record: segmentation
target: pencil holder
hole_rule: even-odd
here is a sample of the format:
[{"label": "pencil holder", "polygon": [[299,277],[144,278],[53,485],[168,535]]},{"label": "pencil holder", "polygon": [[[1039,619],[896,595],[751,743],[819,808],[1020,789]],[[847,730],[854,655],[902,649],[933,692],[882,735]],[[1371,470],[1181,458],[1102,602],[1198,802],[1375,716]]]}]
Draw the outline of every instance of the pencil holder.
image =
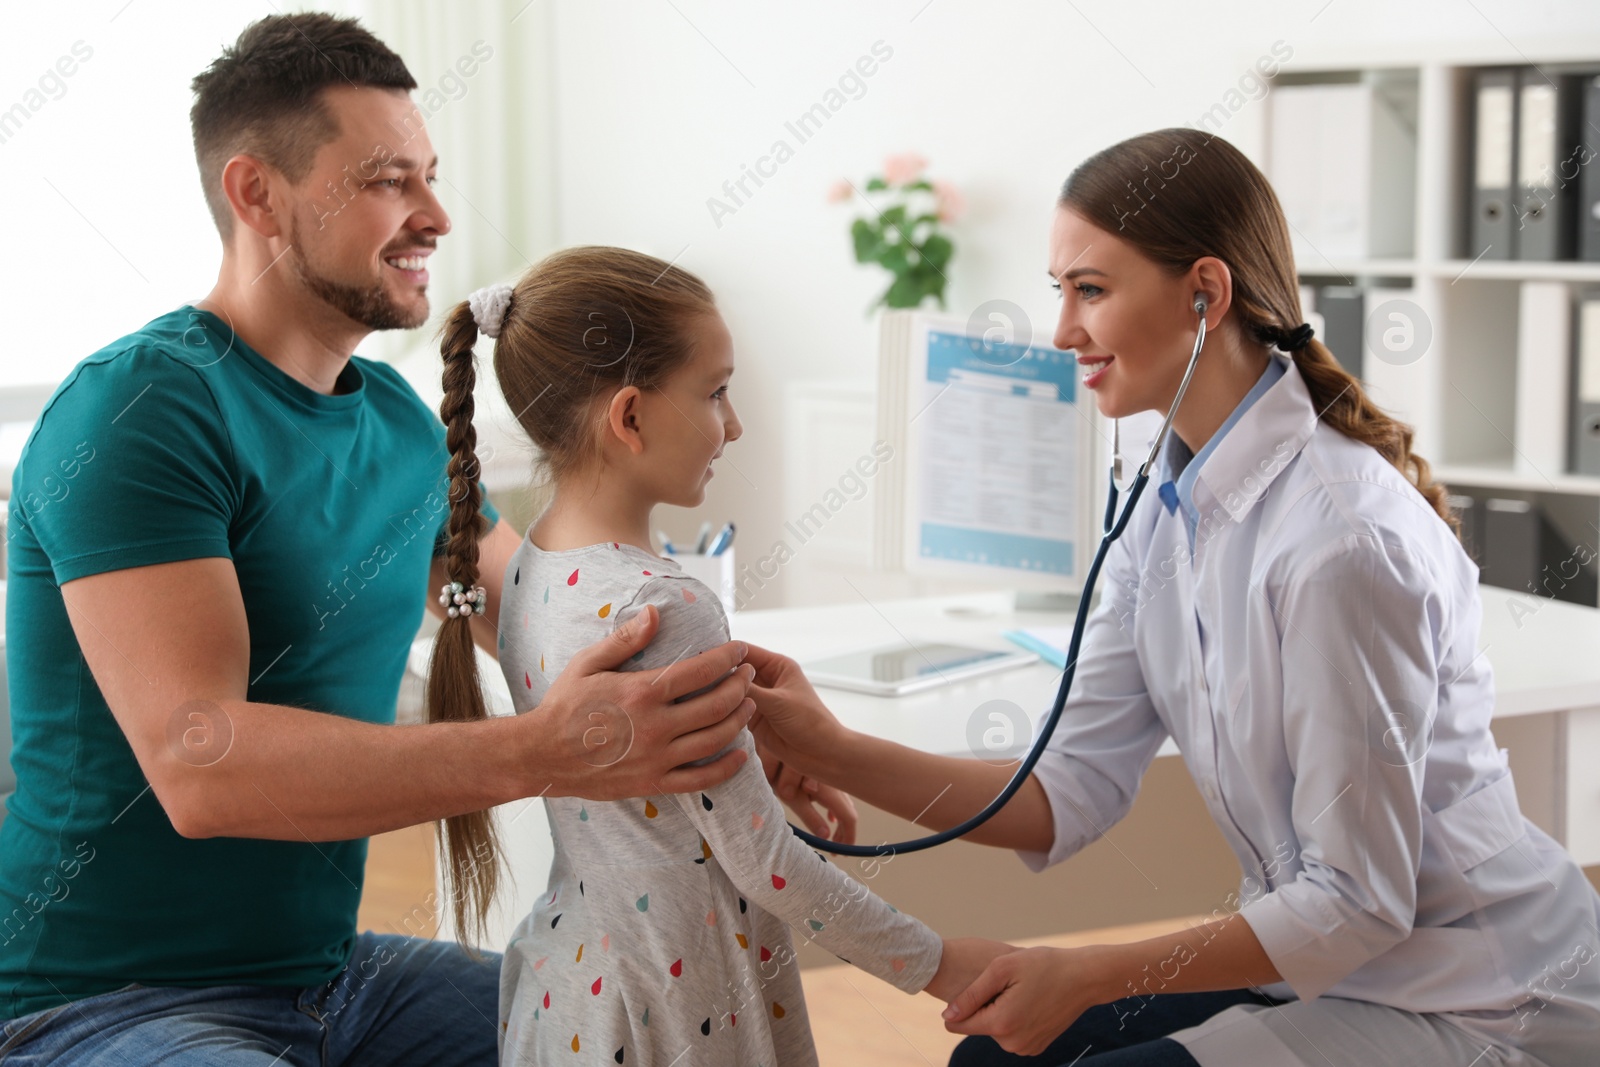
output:
[{"label": "pencil holder", "polygon": [[731,545],[718,555],[690,554],[679,554],[671,557],[682,569],[685,574],[696,579],[717,593],[726,613],[731,616],[735,610],[735,599],[736,589],[735,550]]}]

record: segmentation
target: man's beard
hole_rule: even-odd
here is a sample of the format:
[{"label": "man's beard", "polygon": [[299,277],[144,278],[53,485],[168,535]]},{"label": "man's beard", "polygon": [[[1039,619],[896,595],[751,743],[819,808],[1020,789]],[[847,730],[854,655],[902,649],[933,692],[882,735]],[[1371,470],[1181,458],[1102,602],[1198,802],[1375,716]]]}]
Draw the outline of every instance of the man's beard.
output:
[{"label": "man's beard", "polygon": [[316,270],[301,253],[303,246],[298,239],[297,226],[291,226],[291,249],[287,258],[295,275],[308,291],[339,312],[373,330],[412,329],[423,325],[427,320],[429,310],[425,299],[419,310],[398,305],[388,293],[380,280],[367,287],[350,285],[336,280]]}]

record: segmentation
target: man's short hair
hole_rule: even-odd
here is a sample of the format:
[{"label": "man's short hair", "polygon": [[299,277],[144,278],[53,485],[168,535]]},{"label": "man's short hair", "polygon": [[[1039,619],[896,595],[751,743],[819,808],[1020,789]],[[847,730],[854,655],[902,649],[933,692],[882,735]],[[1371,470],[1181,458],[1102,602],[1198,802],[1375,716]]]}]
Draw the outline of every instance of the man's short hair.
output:
[{"label": "man's short hair", "polygon": [[325,88],[344,85],[409,91],[418,85],[401,58],[352,18],[340,18],[319,12],[269,16],[247,26],[235,43],[191,82],[195,97],[190,116],[196,155],[208,208],[225,242],[231,239],[234,218],[221,184],[222,167],[239,152],[253,155],[297,183],[310,172],[317,150],[340,133],[321,93]]}]

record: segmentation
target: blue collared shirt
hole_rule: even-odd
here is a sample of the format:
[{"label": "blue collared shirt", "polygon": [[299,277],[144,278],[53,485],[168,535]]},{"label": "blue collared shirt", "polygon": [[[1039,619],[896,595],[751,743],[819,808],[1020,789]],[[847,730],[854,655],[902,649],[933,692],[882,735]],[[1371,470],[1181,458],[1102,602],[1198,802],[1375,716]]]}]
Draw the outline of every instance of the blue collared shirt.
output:
[{"label": "blue collared shirt", "polygon": [[[1230,429],[1241,419],[1245,412],[1283,376],[1287,362],[1273,355],[1259,379],[1197,454],[1190,454],[1187,445],[1174,433],[1170,434],[1163,448],[1164,472],[1168,478],[1158,487],[1158,495],[1170,514],[1182,507],[1190,549],[1193,550],[1199,512],[1193,501],[1193,489],[1201,467]],[[1172,473],[1175,468],[1180,470],[1174,480]]]}]

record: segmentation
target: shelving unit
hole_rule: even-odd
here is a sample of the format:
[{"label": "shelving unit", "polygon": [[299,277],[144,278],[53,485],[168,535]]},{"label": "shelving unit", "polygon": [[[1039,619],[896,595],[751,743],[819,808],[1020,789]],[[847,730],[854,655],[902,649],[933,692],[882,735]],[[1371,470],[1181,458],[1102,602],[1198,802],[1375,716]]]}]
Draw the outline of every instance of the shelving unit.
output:
[{"label": "shelving unit", "polygon": [[[1470,245],[1469,197],[1473,166],[1475,72],[1480,68],[1535,65],[1547,71],[1600,71],[1600,47],[1589,54],[1544,52],[1521,57],[1462,55],[1443,61],[1368,60],[1352,56],[1297,56],[1279,72],[1255,116],[1263,167],[1271,153],[1274,91],[1290,85],[1373,85],[1415,131],[1414,224],[1409,251],[1377,259],[1328,258],[1302,249],[1298,266],[1303,282],[1337,283],[1406,294],[1432,329],[1432,342],[1421,356],[1401,366],[1366,347],[1363,374],[1374,401],[1413,426],[1414,446],[1453,493],[1531,503],[1543,513],[1557,544],[1600,557],[1600,477],[1572,473],[1567,464],[1566,445],[1570,403],[1571,350],[1557,352],[1524,336],[1524,321],[1558,306],[1564,286],[1569,323],[1577,294],[1600,285],[1600,262],[1491,261]],[[1594,562],[1577,602],[1596,606]],[[1589,144],[1600,150],[1600,131],[1590,131]]]}]

